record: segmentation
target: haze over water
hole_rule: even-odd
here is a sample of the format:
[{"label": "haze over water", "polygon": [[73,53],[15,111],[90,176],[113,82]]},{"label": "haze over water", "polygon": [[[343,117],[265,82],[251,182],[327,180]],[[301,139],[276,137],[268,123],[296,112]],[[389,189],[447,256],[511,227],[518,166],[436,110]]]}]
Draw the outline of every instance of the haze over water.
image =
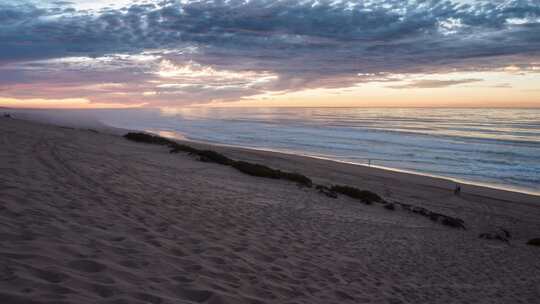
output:
[{"label": "haze over water", "polygon": [[366,165],[370,161],[374,165],[458,179],[471,182],[540,193],[540,109],[442,109],[424,108],[382,109],[370,108],[184,108],[175,111],[149,110],[127,110],[120,111],[98,110],[102,122],[117,127],[146,130],[169,136],[184,136],[192,140],[301,154]]}]

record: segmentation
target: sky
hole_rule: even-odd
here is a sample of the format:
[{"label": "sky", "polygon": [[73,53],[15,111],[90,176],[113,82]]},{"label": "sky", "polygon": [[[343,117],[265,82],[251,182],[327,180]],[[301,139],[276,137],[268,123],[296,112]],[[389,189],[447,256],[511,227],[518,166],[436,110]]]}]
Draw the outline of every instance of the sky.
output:
[{"label": "sky", "polygon": [[0,0],[0,106],[52,108],[103,108],[148,107],[173,108],[188,106],[240,106],[417,107],[540,107],[540,0],[444,1],[418,0],[320,1],[220,0],[195,1],[183,0],[100,0],[86,1]]}]

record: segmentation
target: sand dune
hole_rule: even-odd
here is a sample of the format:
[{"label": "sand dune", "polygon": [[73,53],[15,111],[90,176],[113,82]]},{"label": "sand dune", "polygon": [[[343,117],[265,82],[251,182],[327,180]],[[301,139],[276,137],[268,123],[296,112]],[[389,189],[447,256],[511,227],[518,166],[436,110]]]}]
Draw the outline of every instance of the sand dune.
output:
[{"label": "sand dune", "polygon": [[[399,208],[393,211],[374,205],[365,205],[343,196],[333,199],[289,182],[248,176],[228,167],[201,162],[186,154],[170,154],[162,147],[130,142],[116,135],[51,126],[0,117],[0,303],[362,303],[538,303],[540,296],[540,248],[526,245],[527,240],[540,236],[540,201],[539,197],[465,185],[461,196],[453,196],[449,181],[280,154],[222,147],[212,147],[234,158],[263,163],[279,168],[302,172],[322,184],[343,183],[375,191],[389,201],[399,201],[464,219],[468,230],[451,229]],[[509,242],[481,239],[478,234],[496,231],[501,227],[511,232]]]}]

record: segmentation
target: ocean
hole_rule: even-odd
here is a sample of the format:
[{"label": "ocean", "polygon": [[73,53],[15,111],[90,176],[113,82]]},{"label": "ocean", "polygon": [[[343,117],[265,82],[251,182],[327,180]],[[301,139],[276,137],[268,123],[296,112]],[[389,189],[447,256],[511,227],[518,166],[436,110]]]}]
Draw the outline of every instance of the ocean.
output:
[{"label": "ocean", "polygon": [[540,194],[540,109],[485,109],[381,108],[183,108],[172,110],[149,109],[127,110],[96,110],[98,119],[108,125],[124,128],[144,130],[163,135],[205,142],[305,155],[358,164],[375,166],[423,174],[450,178],[459,181]]}]

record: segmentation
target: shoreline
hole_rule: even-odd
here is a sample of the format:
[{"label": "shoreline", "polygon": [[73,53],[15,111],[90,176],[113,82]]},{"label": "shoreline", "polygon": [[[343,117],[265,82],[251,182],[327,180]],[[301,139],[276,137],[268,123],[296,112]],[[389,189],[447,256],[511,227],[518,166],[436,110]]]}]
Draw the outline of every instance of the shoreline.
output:
[{"label": "shoreline", "polygon": [[[226,144],[209,141],[202,141],[189,138],[189,135],[176,131],[168,131],[136,129],[130,130],[112,126],[98,120],[97,117],[86,117],[83,112],[69,115],[55,115],[41,110],[27,111],[19,109],[8,108],[7,110],[14,110],[17,115],[23,114],[21,119],[55,125],[70,127],[93,128],[116,135],[123,135],[123,132],[134,131],[142,131],[177,140],[207,145],[251,150],[256,151],[262,151],[270,153],[278,153],[295,156],[300,155],[308,158],[325,160],[333,162],[369,168],[374,168],[387,171],[420,176],[437,179],[443,179],[455,185],[457,183],[462,185],[487,188],[497,191],[513,192],[525,195],[535,196],[540,198],[540,190],[530,189],[530,188],[486,182],[469,180],[465,178],[447,176],[420,172],[421,171],[410,170],[372,164],[371,166],[367,164],[333,158],[333,157],[312,155],[299,151],[289,151],[267,148],[248,147],[244,146]],[[74,114],[75,119],[71,118]]]},{"label": "shoreline", "polygon": [[531,196],[536,196],[540,201],[540,191],[531,190],[522,188],[484,182],[477,182],[459,178],[426,173],[415,171],[376,165],[370,165],[337,159],[329,157],[306,154],[299,151],[283,151],[272,149],[250,147],[226,144],[208,141],[202,141],[189,138],[189,136],[180,132],[172,131],[137,130],[130,130],[138,132],[146,132],[168,138],[180,142],[186,142],[204,145],[211,147],[220,147],[253,151],[282,154],[289,156],[304,157],[310,159],[324,160],[326,161],[374,169],[429,178],[444,180],[450,183],[459,184],[463,186],[484,188],[495,191],[501,191],[526,195]]},{"label": "shoreline", "polygon": [[[208,141],[202,141],[189,138],[189,135],[176,131],[143,130],[139,129],[125,129],[109,125],[100,121],[94,117],[89,118],[79,114],[75,115],[75,119],[61,115],[53,115],[49,116],[45,115],[40,111],[36,111],[35,113],[22,111],[17,113],[18,108],[9,110],[16,110],[15,113],[22,116],[15,118],[37,123],[59,126],[87,129],[94,128],[98,130],[112,135],[119,136],[131,131],[140,132],[146,132],[173,139],[180,142],[185,142],[212,147],[218,147],[273,154],[271,153],[294,157],[303,157],[307,159],[320,160],[338,164],[345,164],[345,165],[398,174],[402,174],[437,180],[441,180],[445,182],[448,189],[452,189],[458,183],[463,186],[461,191],[468,191],[465,189],[485,189],[488,191],[480,191],[492,197],[499,197],[499,193],[514,193],[525,196],[536,197],[536,200],[540,200],[540,191],[536,192],[529,189],[513,188],[515,187],[479,182],[471,181],[464,179],[436,175],[409,170],[376,165],[369,165],[342,160],[321,156],[311,155],[300,152],[288,151],[282,151],[270,149],[232,145]],[[529,201],[532,199],[525,199]]]}]

